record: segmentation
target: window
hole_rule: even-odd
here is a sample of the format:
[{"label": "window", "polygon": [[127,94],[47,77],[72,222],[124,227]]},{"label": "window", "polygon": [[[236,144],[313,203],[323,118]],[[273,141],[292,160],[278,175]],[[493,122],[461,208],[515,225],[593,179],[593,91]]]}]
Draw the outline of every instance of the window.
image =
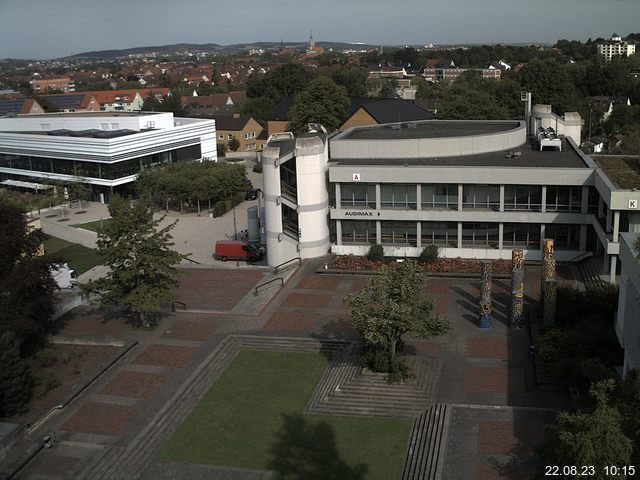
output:
[{"label": "window", "polygon": [[411,246],[417,246],[417,227],[415,222],[407,222],[381,221],[381,243],[388,245]]},{"label": "window", "polygon": [[546,204],[546,211],[560,211],[581,212],[581,202],[582,188],[579,186],[576,187],[554,186],[547,187]]},{"label": "window", "polygon": [[496,185],[465,185],[463,191],[463,209],[482,209],[499,210],[500,202],[500,187]]},{"label": "window", "polygon": [[513,224],[505,223],[503,227],[503,247],[518,247],[533,250],[540,249],[540,224]]},{"label": "window", "polygon": [[51,125],[47,123],[42,123],[44,124],[40,124],[40,130],[45,131],[47,131],[51,129]]},{"label": "window", "polygon": [[541,211],[542,195],[542,188],[539,186],[515,185],[506,185],[505,190],[504,207],[505,211]]},{"label": "window", "polygon": [[579,250],[580,225],[558,224],[547,224],[545,228],[545,237],[554,239],[554,248],[558,250]]},{"label": "window", "polygon": [[116,130],[119,129],[119,123],[111,123],[110,126],[112,130]]},{"label": "window", "polygon": [[462,247],[488,248],[498,248],[499,240],[499,224],[487,223],[463,223],[462,230]]},{"label": "window", "polygon": [[376,221],[353,221],[341,220],[342,236],[342,244],[365,244],[376,243]]},{"label": "window", "polygon": [[376,189],[374,184],[368,184],[341,184],[341,208],[356,207],[376,208]]},{"label": "window", "polygon": [[417,209],[417,188],[416,184],[381,184],[381,206],[384,208],[392,208]]},{"label": "window", "polygon": [[298,225],[298,215],[296,211],[286,205],[282,205],[282,212],[283,232],[298,241],[300,233]]},{"label": "window", "polygon": [[458,185],[454,184],[426,184],[421,186],[421,203],[423,209],[434,208],[443,208],[457,210],[458,206]]},{"label": "window", "polygon": [[218,136],[219,140],[224,140],[224,135],[220,135]]},{"label": "window", "polygon": [[233,135],[229,134],[228,133],[227,138],[229,141],[233,139]]},{"label": "window", "polygon": [[100,129],[103,130],[108,130],[108,123],[101,123],[100,125]]},{"label": "window", "polygon": [[431,244],[446,247],[458,247],[458,226],[457,222],[421,222],[421,237],[422,247]]}]

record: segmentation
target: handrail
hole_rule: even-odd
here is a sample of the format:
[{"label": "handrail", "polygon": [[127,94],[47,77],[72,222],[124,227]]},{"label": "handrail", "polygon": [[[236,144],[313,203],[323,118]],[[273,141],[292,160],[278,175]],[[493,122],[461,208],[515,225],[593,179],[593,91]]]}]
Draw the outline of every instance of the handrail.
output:
[{"label": "handrail", "polygon": [[199,265],[203,263],[198,261],[197,261],[190,258],[186,256],[185,255],[184,259],[192,263],[199,264]]},{"label": "handrail", "polygon": [[180,304],[182,306],[182,310],[187,310],[187,306],[186,303],[176,300],[175,299],[172,303],[172,312],[175,312],[176,310],[176,304]]},{"label": "handrail", "polygon": [[291,259],[276,266],[274,271],[276,274],[280,271],[282,271],[281,267],[283,267],[288,264],[292,262],[297,261],[300,266],[301,262],[301,258],[300,257],[296,257],[296,258]]},{"label": "handrail", "polygon": [[265,287],[275,282],[280,281],[280,287],[284,286],[284,281],[282,277],[277,277],[255,287],[254,291],[254,295],[257,296],[261,287]]}]

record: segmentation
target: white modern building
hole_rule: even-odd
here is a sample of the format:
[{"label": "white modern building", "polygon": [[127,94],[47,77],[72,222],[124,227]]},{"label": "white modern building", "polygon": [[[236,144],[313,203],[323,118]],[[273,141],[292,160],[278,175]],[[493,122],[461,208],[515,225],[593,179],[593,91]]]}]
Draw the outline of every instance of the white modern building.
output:
[{"label": "white modern building", "polygon": [[[602,257],[604,269],[614,281],[618,271],[619,233],[640,229],[640,174],[636,180],[638,189],[623,188],[607,175],[606,168],[579,151],[581,117],[576,113],[567,113],[561,117],[551,113],[551,106],[533,106],[529,121],[419,121],[351,128],[328,139],[319,130],[300,137],[272,138],[263,152],[264,185],[269,262],[276,265],[297,256],[304,258],[328,253],[365,255],[373,243],[382,244],[386,256],[417,257],[426,245],[439,245],[441,256],[489,259],[509,259],[513,248],[523,249],[527,260],[540,260],[543,238],[554,238],[556,259],[563,261],[579,259],[591,252]],[[319,153],[328,141],[329,156]],[[309,169],[312,164],[313,175],[300,173]]]},{"label": "white modern building", "polygon": [[611,38],[603,43],[599,43],[597,46],[597,51],[599,55],[603,56],[606,62],[610,62],[613,56],[629,56],[635,54],[636,46],[635,44],[631,44],[626,41],[623,41],[621,37],[614,33]]},{"label": "white modern building", "polygon": [[79,176],[92,187],[94,195],[103,194],[106,198],[115,191],[126,191],[126,186],[135,180],[142,169],[186,160],[208,160],[217,161],[215,121],[191,118],[174,118],[173,113],[145,112],[87,112],[28,115],[9,118],[0,118],[0,180],[12,179],[47,183],[47,181],[74,182]]},{"label": "white modern building", "polygon": [[623,374],[625,375],[631,370],[640,368],[640,251],[635,248],[635,243],[640,237],[639,233],[624,233],[621,235],[620,250],[621,273],[619,301],[615,328],[620,344],[624,350],[624,357]]}]

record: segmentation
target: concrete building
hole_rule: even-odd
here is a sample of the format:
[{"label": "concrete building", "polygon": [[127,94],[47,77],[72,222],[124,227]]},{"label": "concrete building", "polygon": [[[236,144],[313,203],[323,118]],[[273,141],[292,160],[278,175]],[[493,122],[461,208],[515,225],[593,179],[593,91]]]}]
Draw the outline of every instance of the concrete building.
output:
[{"label": "concrete building", "polygon": [[75,85],[70,77],[52,78],[39,78],[39,75],[38,78],[34,78],[29,82],[34,93],[45,93],[51,90],[59,90],[65,93],[75,92]]},{"label": "concrete building", "polygon": [[0,180],[24,180],[34,182],[75,182],[80,175],[84,182],[91,185],[95,199],[101,194],[108,198],[111,193],[120,191],[127,192],[127,186],[133,182],[142,169],[159,165],[188,160],[217,160],[215,122],[210,120],[187,118],[174,118],[172,113],[144,112],[89,112],[79,113],[26,115],[13,118],[0,118]]},{"label": "concrete building", "polygon": [[611,39],[602,43],[598,43],[597,48],[598,54],[604,57],[605,61],[608,62],[615,56],[629,56],[635,54],[636,46],[635,44],[631,44],[626,41],[623,41],[619,35],[614,33],[611,38]]},{"label": "concrete building", "polygon": [[615,329],[621,346],[624,350],[624,357],[623,374],[625,375],[631,370],[640,368],[640,251],[634,247],[640,237],[639,233],[622,233],[620,247],[620,260],[621,264],[620,291]]},{"label": "concrete building", "polygon": [[[312,252],[365,255],[373,243],[381,244],[387,256],[416,257],[426,245],[438,244],[442,256],[489,259],[509,259],[513,248],[523,249],[527,260],[540,260],[543,238],[554,238],[557,260],[572,260],[592,252],[602,257],[604,268],[615,281],[620,232],[640,228],[640,177],[637,190],[621,188],[608,178],[603,167],[579,150],[581,117],[576,113],[567,113],[562,117],[552,114],[550,106],[533,106],[529,121],[421,121],[351,128],[329,139],[330,159],[319,158],[320,146],[327,143],[322,133],[310,133],[301,138],[272,139],[265,148],[263,157],[266,228],[273,238],[268,247],[269,263],[274,265],[295,256],[308,257]],[[306,156],[315,167],[314,175],[301,175],[300,168],[309,169]],[[328,217],[324,216],[325,189],[329,204]],[[321,166],[327,170],[328,181],[320,174]],[[305,147],[311,143],[315,139],[308,155]],[[313,212],[315,222],[306,221]],[[306,203],[299,203],[302,191]],[[325,227],[331,234],[326,240]]]}]

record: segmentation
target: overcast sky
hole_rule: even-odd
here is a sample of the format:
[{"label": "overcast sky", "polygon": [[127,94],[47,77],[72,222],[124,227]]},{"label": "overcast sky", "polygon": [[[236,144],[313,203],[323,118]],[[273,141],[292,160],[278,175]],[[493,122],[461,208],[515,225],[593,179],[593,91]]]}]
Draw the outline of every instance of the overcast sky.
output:
[{"label": "overcast sky", "polygon": [[590,37],[607,37],[616,32],[623,35],[640,30],[640,0],[152,0],[0,0],[0,58],[53,58],[87,51],[182,43],[216,43],[224,45],[258,41],[307,41],[311,29],[316,41],[364,42],[372,44],[398,45],[406,44],[554,42],[561,38],[585,40]]}]

